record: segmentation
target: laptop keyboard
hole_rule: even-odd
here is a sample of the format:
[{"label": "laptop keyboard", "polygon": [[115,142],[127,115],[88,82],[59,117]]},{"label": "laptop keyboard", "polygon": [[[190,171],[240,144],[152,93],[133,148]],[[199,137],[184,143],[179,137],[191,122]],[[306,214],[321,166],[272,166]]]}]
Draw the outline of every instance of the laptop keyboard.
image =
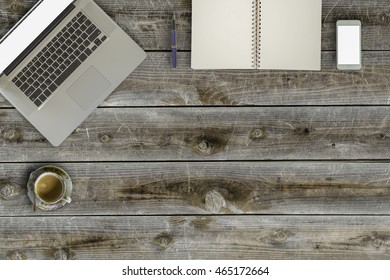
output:
[{"label": "laptop keyboard", "polygon": [[37,107],[41,106],[50,95],[107,39],[107,38],[81,11],[32,59],[22,71],[20,71],[12,81]]}]

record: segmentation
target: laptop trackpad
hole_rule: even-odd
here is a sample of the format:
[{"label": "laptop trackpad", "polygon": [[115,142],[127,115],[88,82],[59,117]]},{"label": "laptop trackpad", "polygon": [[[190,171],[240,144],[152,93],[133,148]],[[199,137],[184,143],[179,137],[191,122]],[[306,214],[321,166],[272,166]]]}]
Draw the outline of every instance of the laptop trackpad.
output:
[{"label": "laptop trackpad", "polygon": [[82,109],[87,110],[92,106],[99,97],[101,97],[110,85],[110,83],[95,67],[91,66],[87,71],[83,73],[81,77],[66,91],[69,95]]}]

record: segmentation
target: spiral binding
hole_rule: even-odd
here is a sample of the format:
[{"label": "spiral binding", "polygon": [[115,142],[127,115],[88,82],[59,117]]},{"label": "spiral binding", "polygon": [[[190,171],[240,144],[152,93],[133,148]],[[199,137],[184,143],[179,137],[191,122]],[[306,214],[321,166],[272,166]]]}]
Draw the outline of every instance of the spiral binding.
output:
[{"label": "spiral binding", "polygon": [[252,3],[252,46],[253,44],[252,50],[253,54],[252,55],[252,67],[256,69],[260,68],[260,63],[261,41],[261,19],[260,15],[261,9],[261,0],[254,0]]}]

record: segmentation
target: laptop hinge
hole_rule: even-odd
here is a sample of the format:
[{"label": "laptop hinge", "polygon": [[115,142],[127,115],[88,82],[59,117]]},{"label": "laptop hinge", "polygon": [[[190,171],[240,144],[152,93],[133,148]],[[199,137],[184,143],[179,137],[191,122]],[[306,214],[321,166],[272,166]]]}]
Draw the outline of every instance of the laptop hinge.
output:
[{"label": "laptop hinge", "polygon": [[75,5],[72,3],[45,29],[24,51],[3,71],[4,74],[8,76],[31,52],[33,50],[41,43],[43,39],[47,37],[53,29],[57,27],[60,22],[75,8]]}]

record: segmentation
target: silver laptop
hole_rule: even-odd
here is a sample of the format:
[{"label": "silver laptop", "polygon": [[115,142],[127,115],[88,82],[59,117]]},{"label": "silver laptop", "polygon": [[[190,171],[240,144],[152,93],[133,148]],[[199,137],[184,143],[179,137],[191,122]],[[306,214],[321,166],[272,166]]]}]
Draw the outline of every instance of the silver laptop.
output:
[{"label": "silver laptop", "polygon": [[146,57],[146,53],[106,14],[91,0],[41,0],[0,40],[0,91],[10,103],[20,111],[49,141],[53,146],[59,146],[87,117]]}]

